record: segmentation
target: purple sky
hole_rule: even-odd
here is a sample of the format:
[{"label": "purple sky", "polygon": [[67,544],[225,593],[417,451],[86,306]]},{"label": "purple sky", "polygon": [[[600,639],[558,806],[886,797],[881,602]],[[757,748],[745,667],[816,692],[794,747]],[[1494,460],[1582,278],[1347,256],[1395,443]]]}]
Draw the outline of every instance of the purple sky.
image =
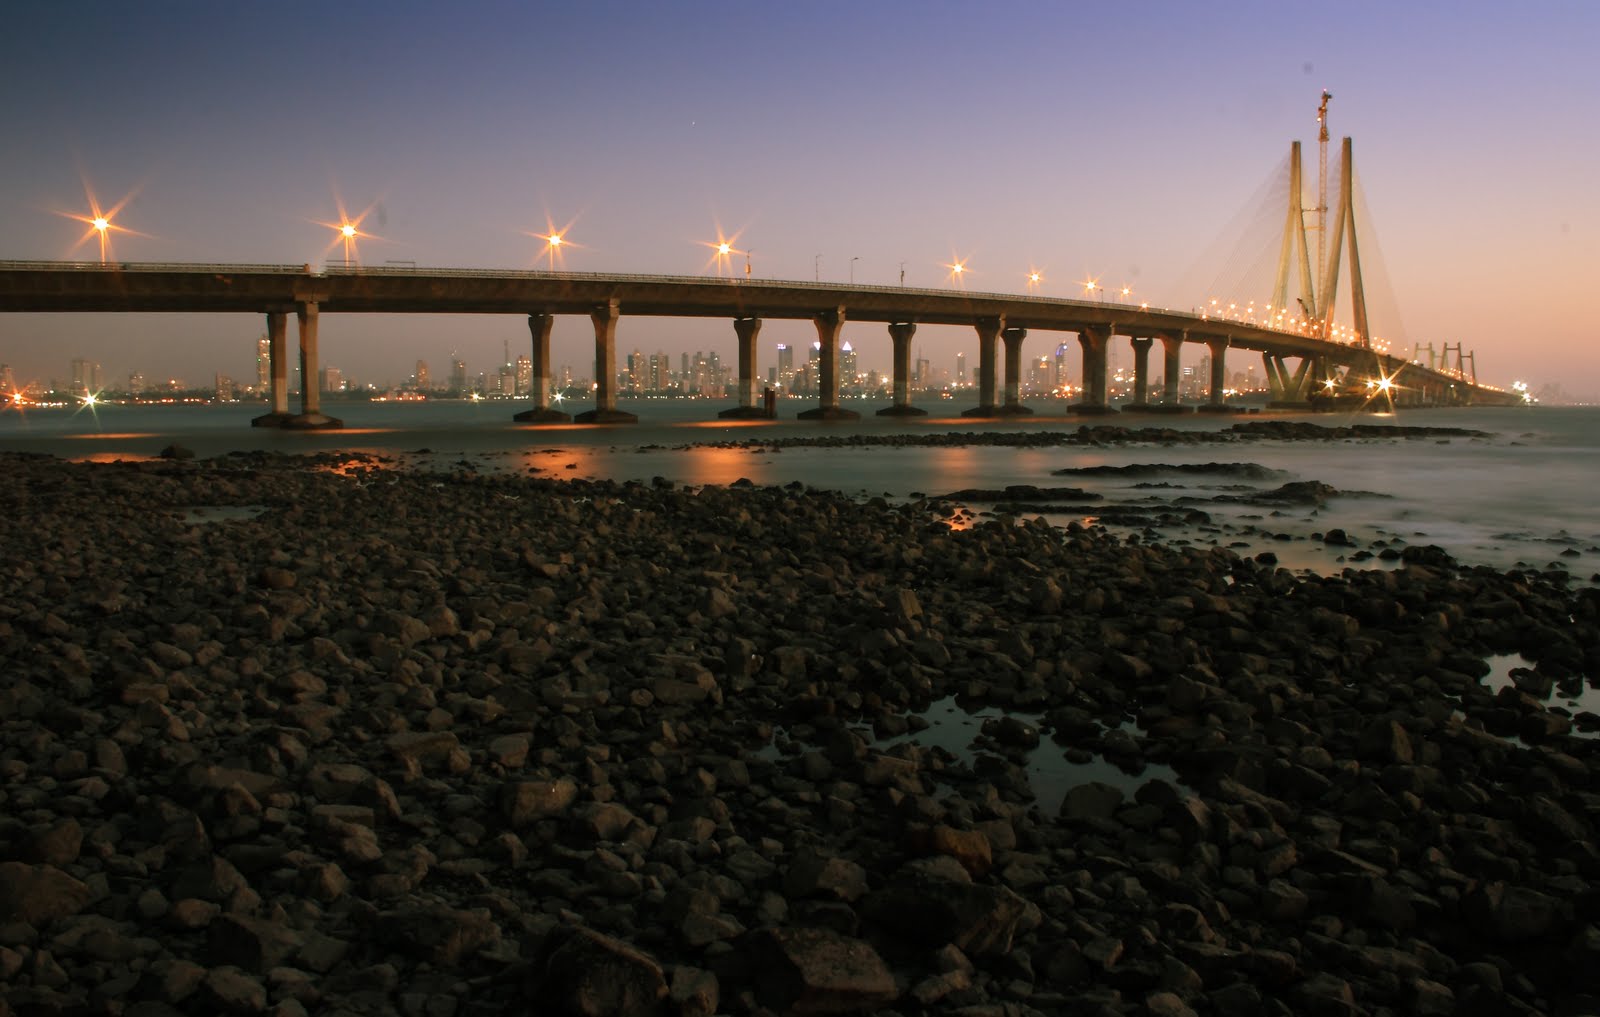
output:
[{"label": "purple sky", "polygon": [[[759,278],[814,278],[873,283],[946,286],[948,261],[969,258],[971,289],[1021,292],[1030,267],[1045,273],[1043,292],[1079,297],[1088,278],[1161,306],[1188,307],[1214,296],[1266,299],[1271,280],[1238,295],[1210,290],[1239,266],[1214,263],[1233,222],[1266,214],[1258,198],[1294,138],[1302,139],[1314,181],[1316,98],[1330,88],[1332,134],[1354,138],[1357,169],[1401,317],[1373,324],[1397,344],[1463,342],[1487,382],[1561,382],[1571,394],[1600,394],[1600,344],[1588,294],[1600,275],[1600,209],[1593,53],[1600,44],[1600,7],[1585,3],[1235,4],[896,3],[164,4],[22,4],[9,11],[0,49],[6,140],[0,151],[0,259],[68,258],[85,228],[58,213],[86,213],[85,180],[103,207],[123,202],[112,252],[121,261],[302,263],[340,256],[324,223],[364,212],[361,260],[455,267],[535,268],[548,223],[571,226],[570,270],[694,274],[713,270],[701,242],[736,233]],[[23,379],[65,378],[73,355],[101,360],[108,377],[250,377],[260,320],[251,316],[0,316],[0,358]],[[421,357],[441,376],[453,349],[477,372],[528,346],[520,318],[326,316],[322,358],[359,381],[400,382]],[[621,351],[734,350],[729,322],[622,319]],[[586,318],[559,320],[553,358],[586,371],[593,338]],[[921,354],[943,364],[975,345],[968,330],[921,329]],[[866,365],[887,369],[889,344],[882,325],[846,326]],[[763,370],[775,342],[809,343],[810,325],[772,321],[762,331]],[[1054,335],[1029,339],[1028,353],[1055,347]]]}]

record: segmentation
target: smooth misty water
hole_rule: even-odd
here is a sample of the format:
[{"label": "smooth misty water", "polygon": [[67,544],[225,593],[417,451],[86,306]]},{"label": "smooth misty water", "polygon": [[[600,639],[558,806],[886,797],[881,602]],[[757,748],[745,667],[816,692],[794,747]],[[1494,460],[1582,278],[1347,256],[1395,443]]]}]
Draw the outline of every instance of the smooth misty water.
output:
[{"label": "smooth misty water", "polygon": [[[291,453],[346,451],[388,456],[401,465],[435,469],[469,465],[475,469],[622,481],[663,477],[681,484],[788,483],[894,498],[1014,484],[1077,487],[1103,494],[1109,503],[1159,505],[1179,498],[1204,499],[1238,488],[1236,478],[1173,475],[1153,478],[1172,487],[1135,487],[1150,477],[1052,476],[1065,467],[1159,463],[1251,462],[1282,472],[1272,480],[1248,485],[1263,490],[1293,480],[1321,481],[1343,491],[1379,494],[1337,498],[1320,510],[1195,503],[1215,519],[1213,527],[1161,529],[1160,539],[1230,546],[1245,556],[1271,550],[1285,567],[1335,571],[1347,565],[1386,567],[1378,558],[1351,561],[1351,554],[1410,544],[1439,544],[1466,563],[1565,570],[1583,582],[1600,572],[1600,516],[1593,499],[1600,472],[1600,409],[1547,407],[1402,411],[1395,415],[1307,415],[1288,417],[1325,425],[1356,422],[1447,426],[1489,431],[1492,437],[1313,442],[1257,441],[1186,446],[1120,445],[1090,448],[904,447],[750,449],[684,445],[819,435],[1076,430],[1084,421],[1047,402],[1030,418],[978,422],[958,417],[965,404],[947,400],[929,404],[930,416],[907,421],[873,417],[877,404],[849,404],[865,414],[859,423],[817,424],[792,419],[807,403],[784,401],[780,420],[736,423],[715,419],[730,403],[699,400],[638,400],[621,404],[641,417],[639,425],[531,427],[509,419],[527,402],[339,403],[326,407],[348,424],[341,432],[301,433],[251,428],[260,405],[138,407],[0,413],[0,450],[36,451],[79,460],[145,459],[174,441],[208,457],[242,449]],[[1102,420],[1132,428],[1220,429],[1241,418],[1192,415],[1156,418],[1130,415]],[[1347,530],[1357,548],[1326,547],[1308,536],[1336,527]]]}]

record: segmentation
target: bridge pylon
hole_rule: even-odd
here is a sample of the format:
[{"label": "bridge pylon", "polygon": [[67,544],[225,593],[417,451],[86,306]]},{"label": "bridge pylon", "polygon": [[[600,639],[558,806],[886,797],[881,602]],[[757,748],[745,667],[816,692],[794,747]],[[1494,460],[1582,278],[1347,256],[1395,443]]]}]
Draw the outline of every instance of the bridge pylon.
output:
[{"label": "bridge pylon", "polygon": [[1302,181],[1301,144],[1296,140],[1291,146],[1289,200],[1273,296],[1273,306],[1281,309],[1288,306],[1290,267],[1298,266],[1298,302],[1303,316],[1311,323],[1316,337],[1327,338],[1331,333],[1339,281],[1342,249],[1347,242],[1354,330],[1363,349],[1370,349],[1371,340],[1356,231],[1352,147],[1351,137],[1344,137],[1341,150],[1340,191],[1331,231],[1322,223],[1317,228],[1324,230],[1318,244],[1326,242],[1330,247],[1322,278],[1314,278],[1310,261]]}]

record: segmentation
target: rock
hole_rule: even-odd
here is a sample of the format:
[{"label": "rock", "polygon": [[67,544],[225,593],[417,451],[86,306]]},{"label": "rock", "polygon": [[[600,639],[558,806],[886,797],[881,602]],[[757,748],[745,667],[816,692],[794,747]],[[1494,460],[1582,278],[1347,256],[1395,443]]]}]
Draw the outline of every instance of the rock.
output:
[{"label": "rock", "polygon": [[866,871],[862,866],[844,859],[822,856],[810,850],[797,853],[784,876],[784,893],[791,898],[822,896],[853,903],[868,891],[868,879]]},{"label": "rock", "polygon": [[498,942],[502,932],[487,909],[458,910],[443,906],[422,906],[382,912],[378,916],[379,937],[394,949],[440,966],[453,967],[462,963],[480,950]]},{"label": "rock", "polygon": [[954,858],[973,877],[980,877],[987,873],[992,866],[993,860],[990,842],[982,832],[975,830],[957,830],[943,823],[931,828],[915,832],[911,838],[913,849],[925,853],[944,855]]},{"label": "rock", "polygon": [[175,443],[163,447],[158,454],[160,458],[168,460],[189,460],[195,458],[195,453],[191,448]]},{"label": "rock", "polygon": [[1008,888],[927,878],[912,873],[889,886],[869,894],[863,903],[863,912],[870,919],[899,932],[911,939],[935,948],[950,942],[969,956],[1008,953],[1018,932],[1037,925],[1040,918],[1037,908]]},{"label": "rock", "polygon": [[549,955],[536,994],[541,1001],[556,1013],[570,1017],[654,1017],[659,1003],[670,993],[662,969],[652,958],[626,943],[580,926],[572,930]]},{"label": "rock", "polygon": [[784,1013],[798,1015],[849,1013],[875,1008],[898,997],[894,978],[881,958],[869,944],[822,928],[780,928],[757,930],[746,937],[744,945],[752,968],[762,974],[757,983],[763,1003]]},{"label": "rock", "polygon": [[77,860],[83,840],[83,831],[76,819],[66,818],[46,827],[35,830],[28,836],[25,851],[27,860],[56,867],[68,865]]},{"label": "rock", "polygon": [[1072,788],[1065,794],[1059,814],[1064,818],[1073,820],[1090,819],[1108,819],[1114,816],[1124,799],[1124,793],[1115,787],[1096,780]]},{"label": "rock", "polygon": [[290,929],[270,921],[234,915],[222,915],[210,922],[207,929],[209,950],[213,964],[234,966],[247,972],[262,974],[283,964],[300,949],[302,937]]},{"label": "rock", "polygon": [[0,923],[19,921],[39,928],[81,911],[94,896],[89,886],[52,865],[32,865],[16,862],[0,863]]},{"label": "rock", "polygon": [[685,966],[674,968],[669,990],[669,997],[679,1017],[711,1017],[717,1012],[720,1001],[720,986],[716,975],[706,970]]},{"label": "rock", "polygon": [[257,1014],[266,1010],[268,999],[266,988],[259,980],[236,967],[224,966],[214,968],[207,972],[202,984],[207,1003],[217,1011],[235,1014]]},{"label": "rock", "polygon": [[1495,881],[1475,889],[1463,899],[1462,910],[1474,929],[1500,943],[1513,944],[1541,939],[1559,930],[1564,925],[1561,903],[1554,898],[1527,887]]}]

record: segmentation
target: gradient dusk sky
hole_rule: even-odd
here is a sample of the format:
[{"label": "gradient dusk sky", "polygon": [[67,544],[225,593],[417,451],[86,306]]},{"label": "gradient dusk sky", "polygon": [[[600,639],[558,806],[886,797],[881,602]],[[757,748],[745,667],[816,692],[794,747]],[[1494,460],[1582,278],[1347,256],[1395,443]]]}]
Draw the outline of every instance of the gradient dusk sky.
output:
[{"label": "gradient dusk sky", "polygon": [[[342,256],[326,223],[363,213],[362,262],[493,268],[538,268],[548,225],[570,227],[567,269],[693,275],[717,270],[703,241],[736,236],[757,277],[898,284],[949,286],[946,262],[969,259],[969,289],[1022,293],[1029,268],[1044,272],[1043,293],[1081,298],[1088,278],[1159,306],[1188,308],[1211,297],[1270,298],[1270,278],[1248,293],[1212,288],[1238,266],[1216,251],[1239,222],[1268,218],[1262,190],[1299,138],[1314,182],[1317,97],[1327,87],[1333,137],[1353,136],[1357,172],[1400,316],[1374,322],[1406,354],[1414,343],[1464,343],[1485,382],[1561,383],[1573,396],[1600,394],[1600,334],[1591,300],[1600,275],[1600,90],[1592,64],[1600,45],[1600,5],[1585,2],[957,3],[220,3],[218,2],[11,4],[0,40],[0,85],[7,99],[0,162],[0,259],[98,258],[98,247],[68,215],[119,205],[112,254],[121,261],[301,263]],[[252,379],[257,316],[12,315],[0,317],[0,357],[22,381],[67,377],[70,357],[100,360],[108,378]],[[421,358],[441,377],[454,350],[475,374],[528,349],[520,317],[329,316],[321,323],[322,360],[359,382],[400,383]],[[628,319],[618,325],[618,352],[715,350],[731,361],[734,333],[729,322]],[[552,359],[587,374],[593,334],[586,318],[557,322]],[[976,344],[970,329],[920,329],[919,353],[942,365]],[[890,349],[882,324],[846,325],[865,365],[887,369]],[[810,343],[810,324],[771,321],[760,335],[763,375],[775,342]],[[1027,353],[1041,354],[1061,337],[1029,338]]]}]

